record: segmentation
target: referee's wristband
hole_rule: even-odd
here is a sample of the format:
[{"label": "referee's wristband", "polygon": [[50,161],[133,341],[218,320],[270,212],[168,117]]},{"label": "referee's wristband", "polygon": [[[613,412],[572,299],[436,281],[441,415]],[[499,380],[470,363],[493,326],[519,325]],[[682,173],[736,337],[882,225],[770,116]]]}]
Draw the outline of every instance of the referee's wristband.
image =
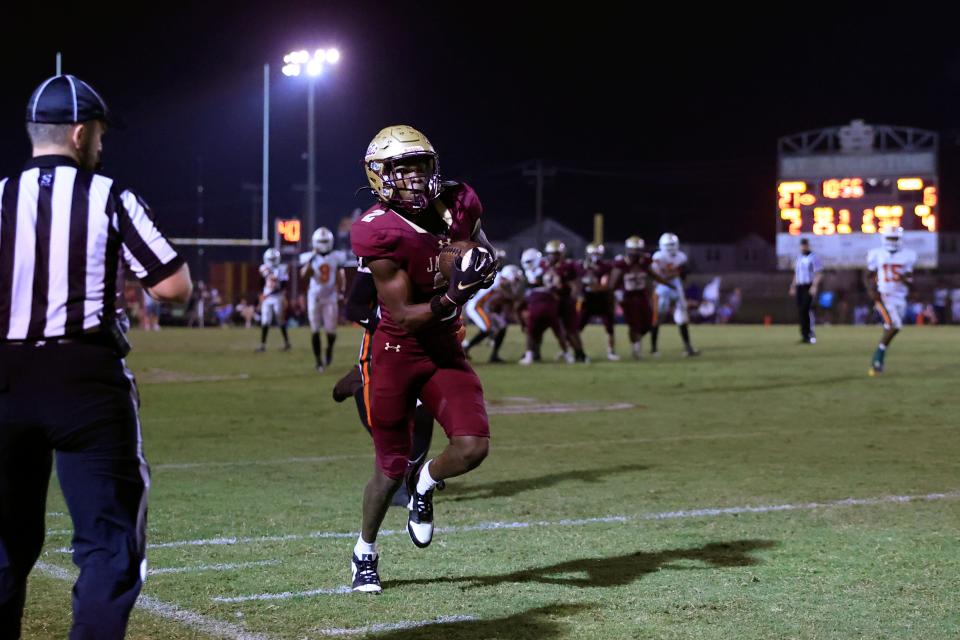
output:
[{"label": "referee's wristband", "polygon": [[446,295],[435,295],[430,302],[431,311],[435,317],[442,321],[450,320],[457,316],[458,308]]}]

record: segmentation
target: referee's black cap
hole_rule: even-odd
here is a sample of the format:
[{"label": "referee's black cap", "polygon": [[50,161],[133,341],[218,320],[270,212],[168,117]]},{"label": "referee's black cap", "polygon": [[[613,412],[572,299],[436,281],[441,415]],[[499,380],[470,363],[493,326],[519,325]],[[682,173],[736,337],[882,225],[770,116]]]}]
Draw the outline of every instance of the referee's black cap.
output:
[{"label": "referee's black cap", "polygon": [[38,86],[31,96],[26,108],[26,121],[35,123],[62,124],[80,123],[95,120],[101,120],[116,128],[123,128],[123,124],[110,110],[101,95],[88,83],[72,75],[57,75],[47,79]]}]

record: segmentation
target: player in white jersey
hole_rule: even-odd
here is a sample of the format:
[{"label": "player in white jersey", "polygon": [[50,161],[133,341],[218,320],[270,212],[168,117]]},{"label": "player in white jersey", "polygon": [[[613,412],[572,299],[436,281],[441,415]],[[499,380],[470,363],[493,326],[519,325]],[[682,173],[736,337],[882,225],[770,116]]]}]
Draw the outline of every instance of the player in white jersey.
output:
[{"label": "player in white jersey", "polygon": [[655,290],[654,305],[655,312],[651,332],[651,356],[658,357],[658,348],[659,322],[673,307],[673,316],[683,341],[686,356],[696,356],[701,353],[691,345],[689,334],[689,318],[687,302],[684,292],[683,281],[687,271],[687,256],[680,250],[678,237],[671,233],[664,233],[659,240],[659,249],[652,257],[652,270],[670,284],[658,284]]},{"label": "player in white jersey", "polygon": [[264,263],[260,266],[260,271],[264,284],[262,293],[260,297],[261,309],[261,342],[256,351],[261,352],[266,351],[266,340],[270,325],[276,323],[279,327],[284,339],[284,351],[291,349],[286,327],[285,314],[285,290],[289,280],[289,275],[287,265],[281,263],[280,253],[275,247],[264,251]]},{"label": "player in white jersey", "polygon": [[[314,232],[312,238],[313,251],[301,255],[300,261],[301,265],[300,276],[309,279],[309,286],[307,298],[312,347],[315,358],[317,371],[321,372],[331,364],[339,316],[338,300],[343,296],[344,286],[344,274],[343,269],[347,261],[347,254],[342,251],[334,251],[334,234],[328,229],[322,226]],[[322,357],[320,333],[321,326],[324,330],[327,337],[326,357]]]},{"label": "player in white jersey", "polygon": [[517,310],[522,302],[525,288],[524,275],[520,268],[514,265],[505,265],[497,274],[491,287],[487,290],[471,298],[464,308],[467,315],[479,331],[472,339],[463,341],[461,345],[468,356],[471,349],[485,339],[490,339],[493,343],[489,363],[501,363],[505,362],[499,356],[499,351],[505,338],[509,321],[519,322],[519,314]]},{"label": "player in white jersey", "polygon": [[883,372],[885,355],[887,348],[902,326],[907,304],[907,296],[913,280],[913,270],[917,257],[914,251],[902,247],[903,228],[891,225],[881,228],[882,247],[873,249],[868,254],[866,284],[875,301],[875,305],[883,320],[884,332],[881,340],[874,354],[868,374],[874,376]]}]

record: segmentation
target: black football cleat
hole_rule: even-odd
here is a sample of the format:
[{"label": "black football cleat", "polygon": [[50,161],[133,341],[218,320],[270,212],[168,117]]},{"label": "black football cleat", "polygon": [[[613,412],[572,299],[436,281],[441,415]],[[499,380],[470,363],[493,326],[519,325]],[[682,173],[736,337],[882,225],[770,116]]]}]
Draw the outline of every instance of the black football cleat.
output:
[{"label": "black football cleat", "polygon": [[424,494],[420,494],[414,489],[410,496],[410,500],[408,504],[408,532],[413,543],[420,548],[426,548],[431,544],[434,530],[433,505],[433,496],[434,490],[429,490]]},{"label": "black football cleat", "polygon": [[382,590],[378,569],[378,556],[371,554],[363,554],[359,559],[355,553],[352,557],[352,573],[353,577],[352,586],[353,591],[365,593],[370,593],[379,594]]}]

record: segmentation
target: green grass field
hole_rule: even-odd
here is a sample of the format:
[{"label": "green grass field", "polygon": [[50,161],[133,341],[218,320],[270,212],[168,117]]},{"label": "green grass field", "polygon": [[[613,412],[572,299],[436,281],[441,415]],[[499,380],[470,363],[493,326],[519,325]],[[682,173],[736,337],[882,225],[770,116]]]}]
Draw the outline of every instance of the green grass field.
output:
[{"label": "green grass field", "polygon": [[[692,327],[702,358],[682,359],[676,329],[662,329],[662,359],[585,365],[478,366],[491,409],[492,454],[478,470],[452,482],[434,501],[440,531],[429,549],[417,550],[404,533],[406,511],[391,508],[380,543],[384,593],[380,597],[335,593],[349,582],[349,558],[359,522],[361,490],[372,468],[372,447],[351,403],[333,404],[329,389],[354,360],[359,332],[342,331],[332,372],[312,372],[308,332],[293,332],[294,352],[282,353],[274,330],[266,354],[254,355],[258,332],[238,330],[167,330],[153,334],[135,333],[131,366],[140,381],[146,453],[154,469],[149,524],[151,575],[127,636],[134,639],[375,637],[385,639],[584,638],[956,638],[960,633],[960,442],[957,395],[959,329],[942,327],[908,328],[893,343],[883,377],[866,376],[879,328],[821,327],[817,346],[799,346],[795,327]],[[70,617],[70,523],[58,490],[51,489],[44,563],[31,577],[24,637],[64,638]],[[604,354],[600,330],[592,326],[587,337],[594,357]],[[513,330],[503,354],[521,356],[520,335]],[[573,413],[538,413],[560,403]],[[434,450],[445,441],[438,426]],[[552,340],[543,355],[552,360]]]}]

